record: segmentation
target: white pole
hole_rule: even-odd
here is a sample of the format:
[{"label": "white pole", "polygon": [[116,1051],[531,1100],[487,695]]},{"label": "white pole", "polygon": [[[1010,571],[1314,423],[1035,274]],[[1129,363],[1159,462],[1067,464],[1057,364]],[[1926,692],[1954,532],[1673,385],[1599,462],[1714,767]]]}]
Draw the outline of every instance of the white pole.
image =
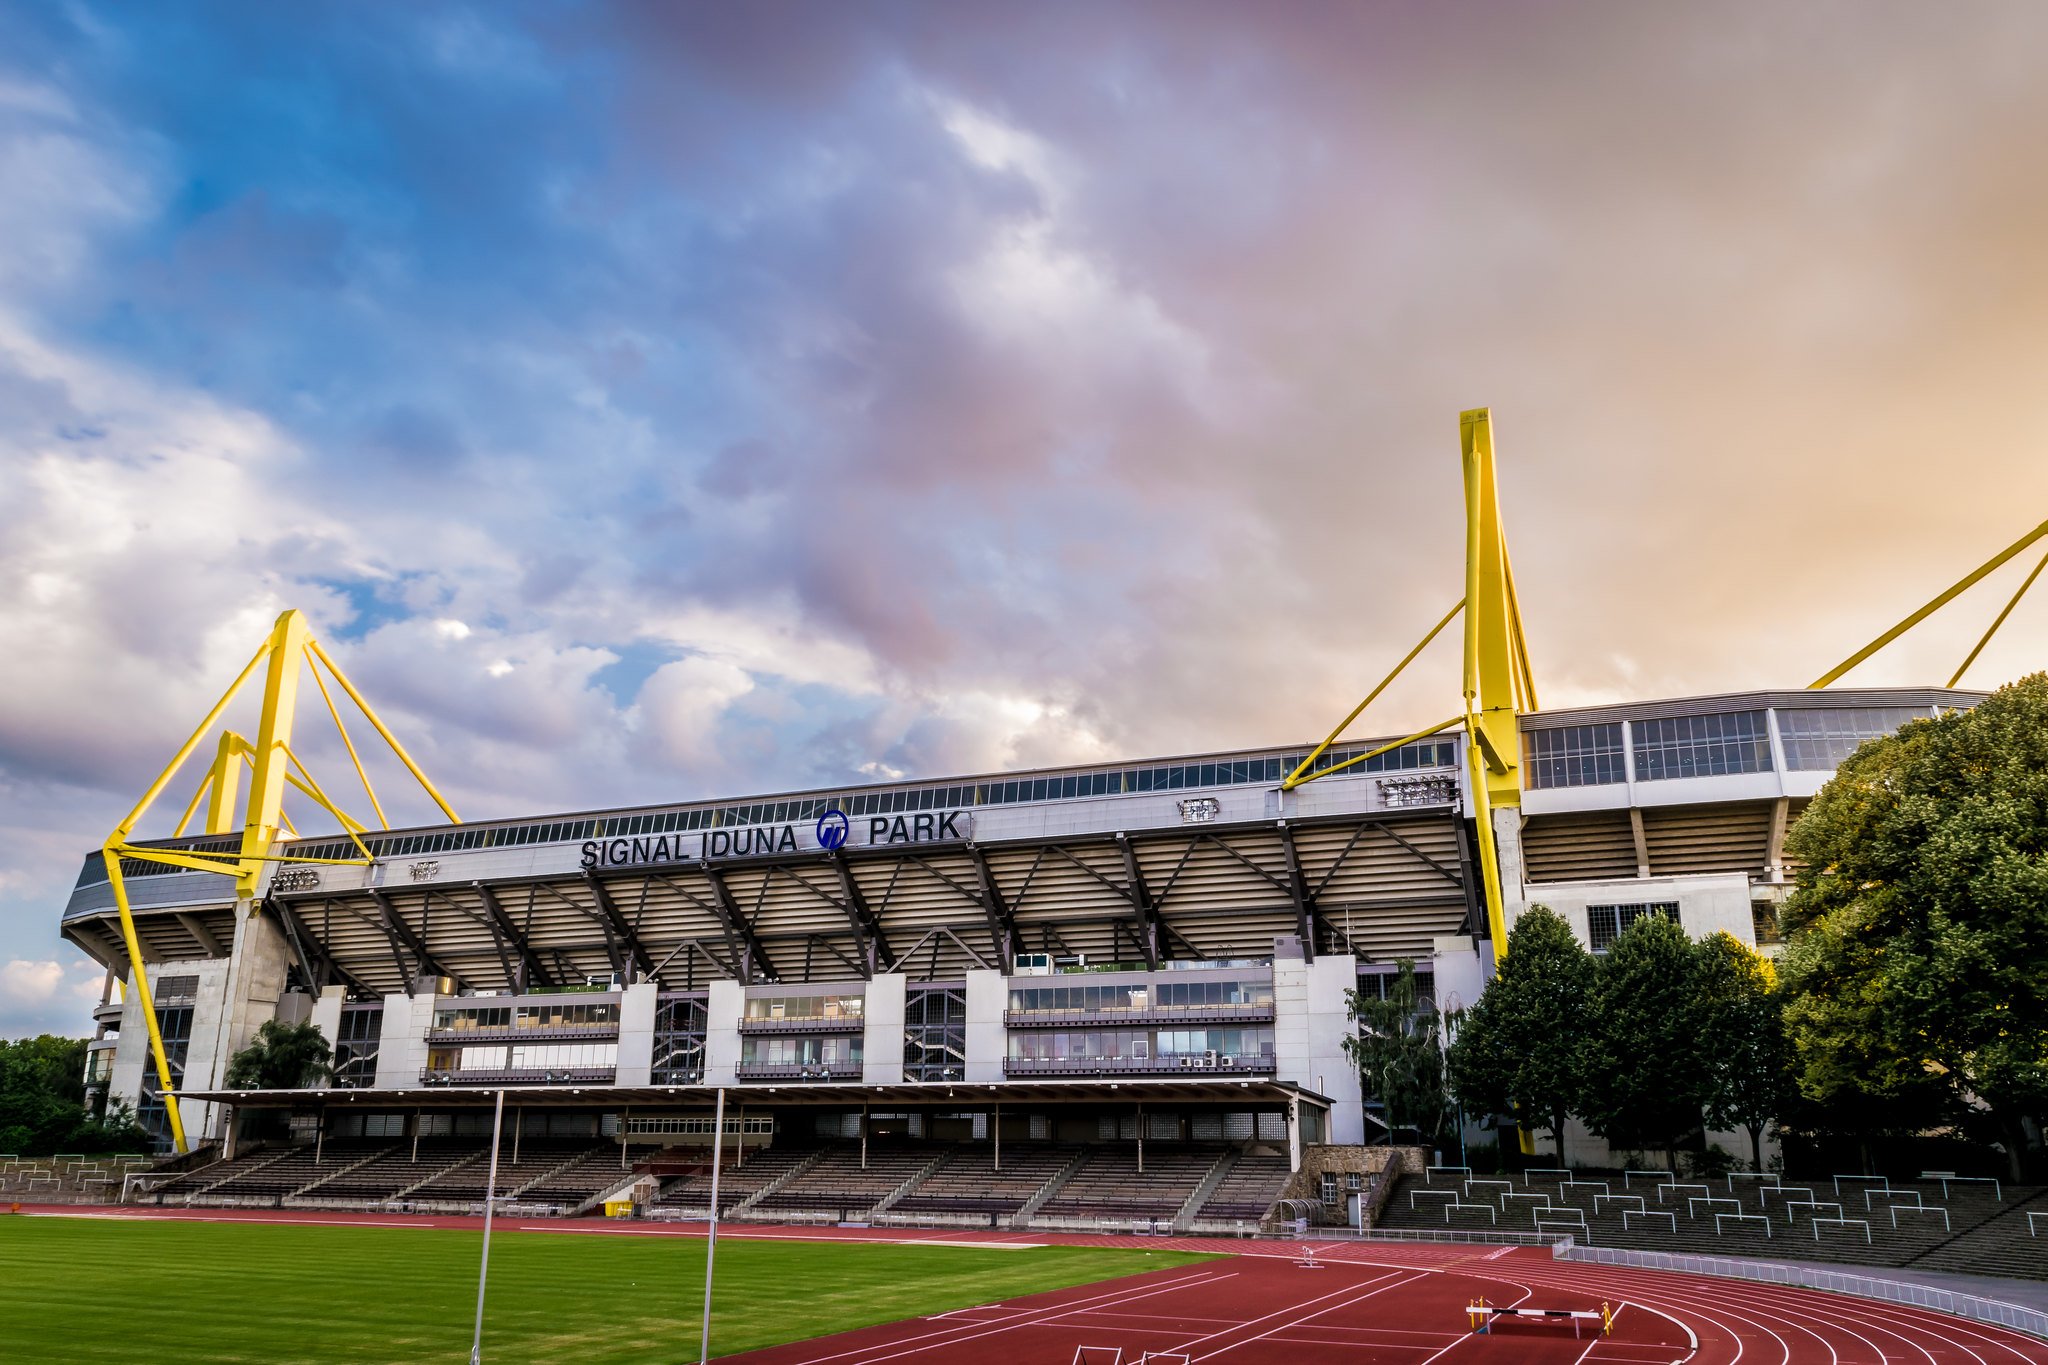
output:
[{"label": "white pole", "polygon": [[485,1217],[476,1314],[470,1365],[481,1365],[480,1347],[495,1189],[495,1184],[504,1101],[504,1092],[501,1088],[497,1093],[494,1111],[493,1136],[489,1173],[487,1179]]},{"label": "white pole", "polygon": [[708,1339],[713,1283],[713,1272],[719,1212],[718,1202],[725,1100],[723,1087],[717,1089],[714,1122],[714,1159],[711,1186],[703,1310],[700,1338],[700,1365],[708,1361]]}]

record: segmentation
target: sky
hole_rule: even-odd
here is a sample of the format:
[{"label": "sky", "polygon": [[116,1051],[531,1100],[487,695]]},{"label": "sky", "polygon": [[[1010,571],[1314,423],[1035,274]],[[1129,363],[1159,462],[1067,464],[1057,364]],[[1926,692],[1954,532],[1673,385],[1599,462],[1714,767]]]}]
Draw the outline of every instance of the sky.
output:
[{"label": "sky", "polygon": [[[99,971],[56,933],[78,860],[124,815],[286,607],[296,607],[465,816],[478,818],[1298,742],[1321,736],[1463,591],[1458,411],[1492,407],[1515,571],[1545,705],[1803,685],[2048,514],[2048,82],[2048,10],[2037,4],[1101,3],[109,3],[0,0],[0,1035],[84,1030]],[[2032,561],[2023,560],[1847,679],[1865,685],[1943,682]],[[1455,641],[1446,638],[1361,721],[1361,733],[1399,735],[1458,710]],[[1965,682],[1988,687],[2044,666],[2048,591],[2022,605]],[[387,781],[396,823],[429,813]],[[347,759],[309,737],[316,773]]]}]

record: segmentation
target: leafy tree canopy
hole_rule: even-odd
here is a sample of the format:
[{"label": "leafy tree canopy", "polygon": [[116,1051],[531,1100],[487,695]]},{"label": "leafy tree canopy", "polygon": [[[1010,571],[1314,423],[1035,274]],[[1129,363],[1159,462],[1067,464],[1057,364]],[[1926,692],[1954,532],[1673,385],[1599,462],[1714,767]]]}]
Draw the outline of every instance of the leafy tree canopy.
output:
[{"label": "leafy tree canopy", "polygon": [[1381,1101],[1390,1129],[1411,1129],[1430,1145],[1441,1140],[1449,1114],[1440,1018],[1434,1003],[1418,1001],[1413,961],[1403,959],[1384,998],[1346,992],[1351,1016],[1359,1025],[1356,1035],[1345,1039],[1344,1048],[1359,1066],[1364,1093]]},{"label": "leafy tree canopy", "polygon": [[312,1085],[332,1074],[329,1064],[331,1049],[323,1035],[311,1023],[289,1024],[274,1019],[264,1022],[250,1045],[233,1055],[225,1076],[225,1086],[234,1089],[296,1089]]},{"label": "leafy tree canopy", "polygon": [[1638,917],[1612,944],[1594,971],[1591,1029],[1587,1031],[1584,1061],[1584,1117],[1588,1127],[1617,1147],[1663,1150],[1676,1168],[1676,1151],[1698,1128],[1712,1090],[1713,1020],[1704,995],[1700,951],[1681,926],[1671,918],[1654,914]]},{"label": "leafy tree canopy", "polygon": [[1533,906],[1515,921],[1497,976],[1466,1015],[1450,1051],[1451,1084],[1459,1099],[1475,1113],[1499,1113],[1518,1108],[1534,1126],[1548,1127],[1555,1137],[1559,1164],[1564,1164],[1564,1122],[1579,1107],[1583,1092],[1581,1045],[1587,1031],[1593,962],[1566,922],[1545,906]]},{"label": "leafy tree canopy", "polygon": [[1824,1106],[1886,1111],[1893,1121],[1926,1127],[1928,1114],[1911,1114],[1930,1086],[1944,1092],[1953,1112],[1982,1104],[2000,1128],[2017,1175],[2024,1151],[2024,1118],[2048,1116],[2048,674],[2036,674],[2001,689],[1974,709],[1910,723],[1897,734],[1864,744],[1823,788],[1787,837],[1787,851],[1805,864],[1785,916],[1796,936],[1782,966],[1803,1095]]}]

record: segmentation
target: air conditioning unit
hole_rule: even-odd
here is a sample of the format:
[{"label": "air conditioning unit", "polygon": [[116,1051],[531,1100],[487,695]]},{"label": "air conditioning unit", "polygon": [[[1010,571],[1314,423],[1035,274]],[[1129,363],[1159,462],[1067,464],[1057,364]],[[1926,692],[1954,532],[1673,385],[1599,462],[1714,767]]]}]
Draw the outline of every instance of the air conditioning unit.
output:
[{"label": "air conditioning unit", "polygon": [[1189,1069],[1194,1066],[1195,1060],[1192,1056],[1186,1055],[1182,1055],[1179,1059],[1179,1066],[1183,1069]]},{"label": "air conditioning unit", "polygon": [[1053,968],[1052,954],[1040,953],[1017,954],[1014,959],[1014,972],[1018,975],[1051,975]]},{"label": "air conditioning unit", "polygon": [[1214,1050],[1208,1050],[1205,1054],[1204,1066],[1209,1069],[1213,1069],[1217,1067],[1218,1063],[1218,1053]]}]

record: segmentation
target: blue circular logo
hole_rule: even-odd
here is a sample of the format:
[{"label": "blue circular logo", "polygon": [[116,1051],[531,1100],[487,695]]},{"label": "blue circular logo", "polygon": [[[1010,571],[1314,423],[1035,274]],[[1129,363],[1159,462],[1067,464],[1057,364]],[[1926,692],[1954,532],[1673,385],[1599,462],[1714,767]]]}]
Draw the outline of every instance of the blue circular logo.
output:
[{"label": "blue circular logo", "polygon": [[846,844],[849,833],[849,821],[844,812],[836,808],[829,808],[818,818],[815,829],[817,841],[822,849],[837,850]]}]

